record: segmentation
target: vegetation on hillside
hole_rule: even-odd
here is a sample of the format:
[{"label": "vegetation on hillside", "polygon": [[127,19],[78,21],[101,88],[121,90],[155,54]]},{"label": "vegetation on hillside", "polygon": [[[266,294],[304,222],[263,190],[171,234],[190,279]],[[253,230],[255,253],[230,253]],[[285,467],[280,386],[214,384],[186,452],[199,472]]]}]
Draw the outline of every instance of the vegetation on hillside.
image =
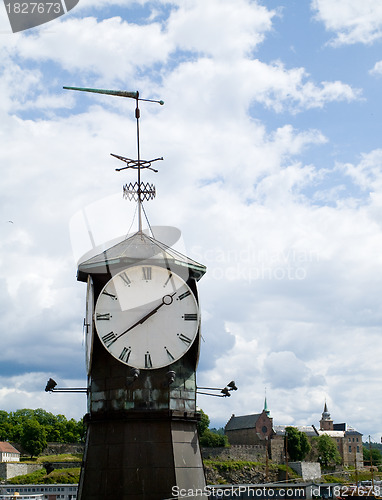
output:
[{"label": "vegetation on hillside", "polygon": [[41,455],[37,457],[32,460],[26,459],[22,459],[23,464],[24,463],[43,464],[57,462],[81,462],[83,457],[82,453],[64,453],[66,454],[45,455]]},{"label": "vegetation on hillside", "polygon": [[42,469],[32,473],[20,476],[17,476],[13,478],[8,480],[8,484],[77,484],[79,481],[80,467],[76,468],[56,469],[48,474],[45,469]]},{"label": "vegetation on hillside", "polygon": [[[363,447],[363,451],[364,461],[365,465],[371,465],[379,467],[382,463],[382,458],[381,449],[372,446],[374,443],[369,448],[369,445]],[[371,454],[371,459],[370,457]]]},{"label": "vegetation on hillside", "polygon": [[63,415],[54,415],[42,409],[22,409],[8,413],[0,409],[0,441],[7,441],[20,443],[33,441],[33,435],[38,435],[38,441],[43,441],[45,435],[45,441],[50,442],[70,443],[83,442],[85,434],[85,428],[82,420],[68,419]]}]

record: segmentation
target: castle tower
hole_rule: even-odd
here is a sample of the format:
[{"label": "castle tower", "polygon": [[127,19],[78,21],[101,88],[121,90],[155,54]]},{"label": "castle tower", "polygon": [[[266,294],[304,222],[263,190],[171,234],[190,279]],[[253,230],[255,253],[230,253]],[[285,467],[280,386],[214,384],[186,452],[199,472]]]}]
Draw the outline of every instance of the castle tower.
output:
[{"label": "castle tower", "polygon": [[327,405],[325,400],[324,410],[322,414],[322,417],[320,421],[320,430],[325,431],[329,431],[334,429],[333,425],[333,421],[330,416],[330,414],[328,411]]}]

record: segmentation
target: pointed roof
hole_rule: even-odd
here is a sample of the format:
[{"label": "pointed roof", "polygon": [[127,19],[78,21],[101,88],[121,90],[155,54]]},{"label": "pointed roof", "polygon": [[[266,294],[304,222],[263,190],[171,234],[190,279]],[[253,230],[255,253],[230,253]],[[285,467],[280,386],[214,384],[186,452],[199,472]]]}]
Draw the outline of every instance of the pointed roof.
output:
[{"label": "pointed roof", "polygon": [[268,417],[270,414],[270,410],[268,408],[267,403],[267,399],[265,395],[264,405],[264,409],[263,410],[267,415]]},{"label": "pointed roof", "polygon": [[189,275],[198,280],[205,274],[206,270],[205,266],[189,258],[163,243],[160,242],[142,232],[138,232],[133,235],[114,245],[89,259],[79,263],[78,268],[78,280],[86,282],[88,274],[108,273],[117,268],[125,267],[140,263],[148,263],[160,265],[164,264],[168,269],[172,269],[179,274],[185,279],[184,275]]},{"label": "pointed roof", "polygon": [[225,431],[237,430],[242,429],[250,429],[255,427],[256,423],[259,418],[261,414],[249,414],[251,415],[238,416],[232,415],[230,419],[227,423],[225,427]]},{"label": "pointed roof", "polygon": [[324,410],[322,414],[322,420],[331,420],[331,417],[329,412],[327,406],[326,400],[325,399]]}]

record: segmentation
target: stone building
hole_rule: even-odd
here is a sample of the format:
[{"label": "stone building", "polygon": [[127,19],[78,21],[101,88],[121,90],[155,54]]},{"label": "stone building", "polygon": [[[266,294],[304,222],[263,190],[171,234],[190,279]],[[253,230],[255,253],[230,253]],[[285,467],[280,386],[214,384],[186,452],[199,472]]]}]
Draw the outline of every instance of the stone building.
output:
[{"label": "stone building", "polygon": [[309,439],[325,434],[332,438],[335,442],[340,455],[342,459],[342,465],[359,467],[363,465],[363,457],[362,434],[346,423],[334,424],[325,402],[324,410],[321,417],[319,430],[313,425],[273,425],[273,420],[267,407],[267,402],[265,398],[264,408],[261,413],[240,416],[232,415],[225,427],[225,432],[231,445],[251,445],[262,446],[268,450],[268,457],[277,463],[285,463],[285,449],[284,445],[285,431],[286,427],[293,427],[306,434]]},{"label": "stone building", "polygon": [[328,411],[327,405],[325,401],[324,409],[320,423],[320,429],[316,432],[320,435],[327,434],[335,442],[340,455],[342,459],[342,464],[346,466],[356,466],[358,467],[363,465],[363,455],[362,434],[348,424],[344,423],[334,424]]}]

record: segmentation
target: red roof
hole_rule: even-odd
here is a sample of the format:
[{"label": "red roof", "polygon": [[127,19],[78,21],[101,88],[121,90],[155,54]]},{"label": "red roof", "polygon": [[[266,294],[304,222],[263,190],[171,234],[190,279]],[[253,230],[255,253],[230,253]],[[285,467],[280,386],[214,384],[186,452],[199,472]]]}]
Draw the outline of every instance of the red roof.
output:
[{"label": "red roof", "polygon": [[14,453],[19,454],[21,453],[8,442],[0,442],[0,452],[3,453]]}]

